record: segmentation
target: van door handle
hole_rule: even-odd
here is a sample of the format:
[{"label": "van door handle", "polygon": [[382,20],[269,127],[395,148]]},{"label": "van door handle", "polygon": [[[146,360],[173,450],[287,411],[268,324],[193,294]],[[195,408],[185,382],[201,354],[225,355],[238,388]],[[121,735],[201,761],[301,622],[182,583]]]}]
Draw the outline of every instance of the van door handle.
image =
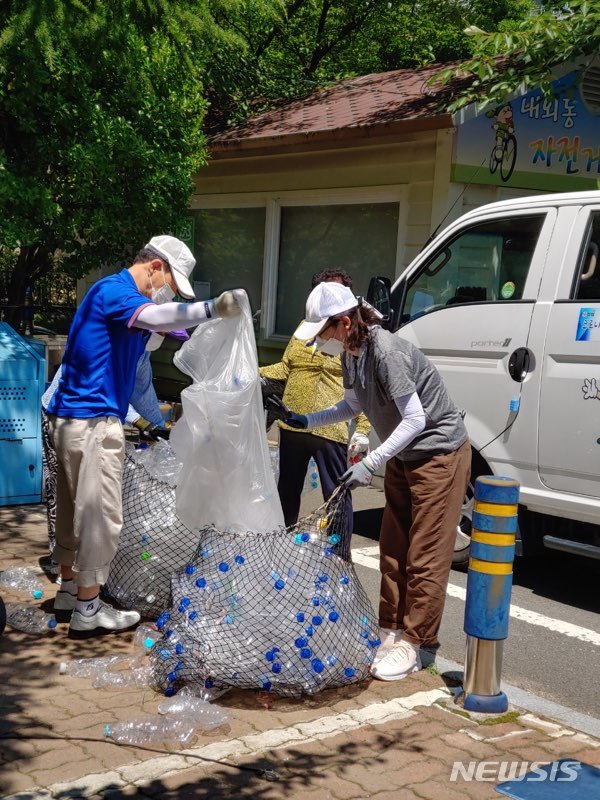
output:
[{"label": "van door handle", "polygon": [[528,373],[530,360],[529,352],[527,348],[521,347],[523,348],[518,348],[510,355],[508,365],[508,371],[512,379],[519,383],[523,381]]}]

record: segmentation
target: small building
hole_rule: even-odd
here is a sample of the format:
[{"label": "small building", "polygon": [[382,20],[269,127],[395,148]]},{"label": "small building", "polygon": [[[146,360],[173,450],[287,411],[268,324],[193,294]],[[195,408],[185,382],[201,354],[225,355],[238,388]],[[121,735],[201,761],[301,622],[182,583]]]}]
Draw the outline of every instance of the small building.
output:
[{"label": "small building", "polygon": [[302,316],[313,273],[331,267],[343,267],[353,275],[355,293],[364,294],[374,274],[397,278],[436,229],[477,205],[539,192],[597,188],[600,184],[600,59],[566,67],[557,78],[558,97],[547,100],[536,90],[479,113],[471,107],[453,117],[442,109],[441,98],[428,84],[440,66],[414,70],[399,70],[353,78],[260,115],[211,139],[211,161],[196,176],[190,216],[183,233],[199,261],[193,275],[199,297],[213,296],[227,288],[242,286],[247,290],[257,318],[259,352],[263,362],[276,360]]}]

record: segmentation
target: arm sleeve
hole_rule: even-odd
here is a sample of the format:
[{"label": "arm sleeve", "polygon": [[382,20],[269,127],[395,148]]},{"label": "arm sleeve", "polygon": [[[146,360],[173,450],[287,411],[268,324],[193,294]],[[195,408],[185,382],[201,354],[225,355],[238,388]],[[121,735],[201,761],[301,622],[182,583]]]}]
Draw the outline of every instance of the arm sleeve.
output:
[{"label": "arm sleeve", "polygon": [[374,471],[406,447],[425,427],[425,414],[417,392],[394,399],[402,418],[401,422],[384,442],[367,456],[368,463]]},{"label": "arm sleeve", "polygon": [[161,305],[151,304],[142,307],[134,321],[135,327],[153,331],[161,331],[165,332],[182,328],[190,328],[207,321],[218,318],[212,300],[189,303],[165,303]]},{"label": "arm sleeve", "polygon": [[[157,396],[152,381],[152,371],[149,352],[145,351],[138,361],[134,389],[130,398],[130,404],[126,420],[132,422],[139,417],[143,417],[153,424],[164,428],[164,422],[160,409]],[[133,411],[134,415],[133,419],[129,419],[130,411]]]},{"label": "arm sleeve", "polygon": [[343,400],[325,410],[307,415],[309,429],[334,424],[352,419],[360,413],[361,407],[355,392],[351,389],[346,389]]}]

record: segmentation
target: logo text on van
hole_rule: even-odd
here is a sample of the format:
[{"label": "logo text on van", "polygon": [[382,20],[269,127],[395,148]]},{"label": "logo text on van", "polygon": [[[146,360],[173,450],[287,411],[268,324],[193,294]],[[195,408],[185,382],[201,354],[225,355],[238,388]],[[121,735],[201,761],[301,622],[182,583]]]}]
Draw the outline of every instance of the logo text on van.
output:
[{"label": "logo text on van", "polygon": [[471,342],[471,348],[478,347],[501,347],[503,348],[508,347],[511,341],[511,336],[502,341],[498,340],[479,340]]}]

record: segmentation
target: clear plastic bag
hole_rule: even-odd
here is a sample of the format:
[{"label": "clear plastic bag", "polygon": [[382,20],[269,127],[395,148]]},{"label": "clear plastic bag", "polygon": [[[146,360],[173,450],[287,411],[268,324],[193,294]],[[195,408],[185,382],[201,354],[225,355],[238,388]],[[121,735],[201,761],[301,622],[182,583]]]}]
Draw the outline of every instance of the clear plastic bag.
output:
[{"label": "clear plastic bag", "polygon": [[284,524],[267,442],[255,340],[249,301],[244,293],[240,300],[242,312],[238,317],[216,319],[200,325],[175,356],[174,363],[183,372],[193,378],[193,384],[182,392],[183,417],[174,428],[170,441],[177,456],[183,463],[176,491],[178,516],[188,527],[201,528],[210,523],[222,531],[259,532],[273,531]]}]

